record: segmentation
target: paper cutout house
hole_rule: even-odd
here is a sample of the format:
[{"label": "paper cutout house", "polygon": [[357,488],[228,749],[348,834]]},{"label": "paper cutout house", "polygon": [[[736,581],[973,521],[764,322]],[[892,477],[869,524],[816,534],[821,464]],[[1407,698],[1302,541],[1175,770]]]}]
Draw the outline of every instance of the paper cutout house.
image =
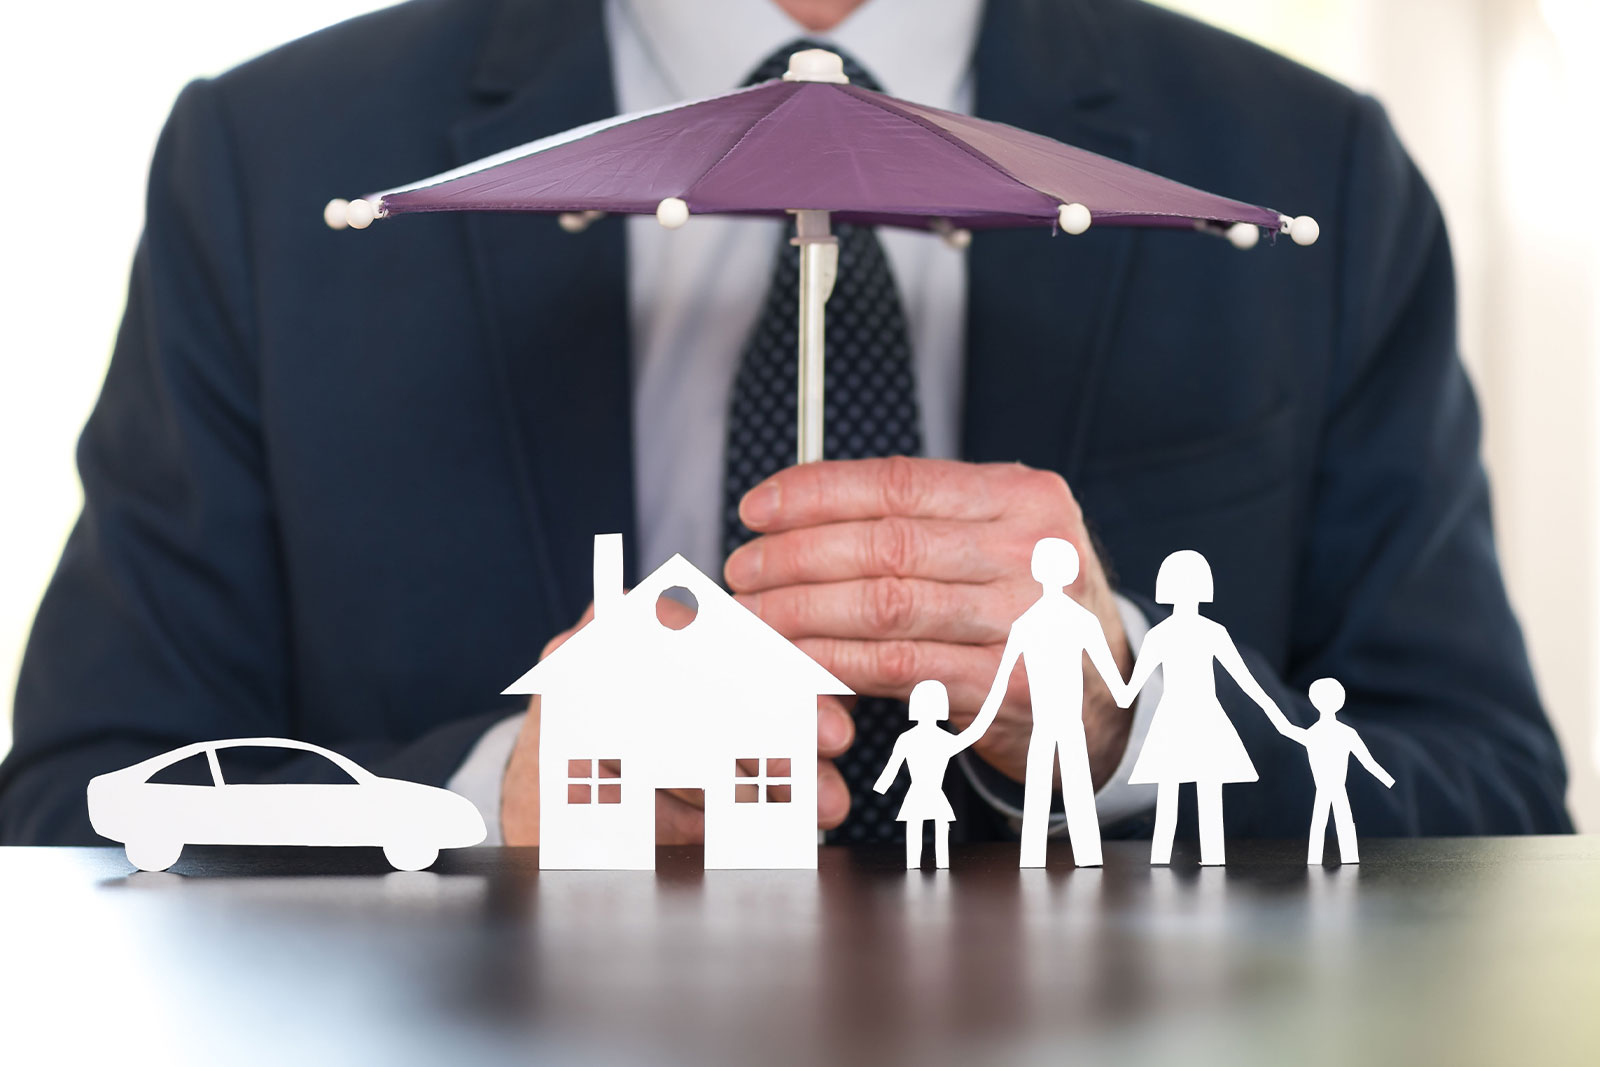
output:
[{"label": "paper cutout house", "polygon": [[[504,692],[540,695],[540,867],[547,869],[652,869],[654,864],[656,792],[661,789],[704,790],[706,868],[816,868],[817,696],[852,692],[681,556],[675,556],[625,594],[622,587],[622,535],[597,535],[594,559],[594,619]],[[669,627],[656,616],[660,595],[676,586],[689,590],[698,606],[694,619],[680,630]]]}]

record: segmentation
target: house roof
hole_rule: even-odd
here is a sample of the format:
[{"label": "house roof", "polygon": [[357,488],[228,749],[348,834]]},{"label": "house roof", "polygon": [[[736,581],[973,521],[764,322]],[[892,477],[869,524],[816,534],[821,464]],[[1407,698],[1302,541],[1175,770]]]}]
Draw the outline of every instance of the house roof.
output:
[{"label": "house roof", "polygon": [[[505,694],[544,694],[603,685],[625,671],[629,679],[666,683],[673,678],[747,686],[752,693],[770,692],[848,695],[853,691],[756,616],[680,555],[675,555],[540,662],[504,690]],[[663,592],[679,585],[693,593],[698,607],[695,619],[680,631],[666,627],[656,618],[656,603]]]}]

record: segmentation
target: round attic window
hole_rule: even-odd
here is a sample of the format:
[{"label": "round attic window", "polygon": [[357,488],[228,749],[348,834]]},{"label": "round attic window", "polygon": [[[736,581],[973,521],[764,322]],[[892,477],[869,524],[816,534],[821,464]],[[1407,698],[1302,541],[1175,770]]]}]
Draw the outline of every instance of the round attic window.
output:
[{"label": "round attic window", "polygon": [[656,606],[656,615],[659,622],[668,629],[683,630],[695,620],[698,610],[698,602],[691,590],[682,586],[673,586],[663,591],[658,599]]}]

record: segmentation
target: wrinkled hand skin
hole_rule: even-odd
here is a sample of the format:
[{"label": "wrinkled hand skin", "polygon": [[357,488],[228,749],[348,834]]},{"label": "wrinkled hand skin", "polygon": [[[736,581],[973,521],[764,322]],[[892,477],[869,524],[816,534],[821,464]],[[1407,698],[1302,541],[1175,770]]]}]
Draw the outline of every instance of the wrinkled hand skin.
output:
[{"label": "wrinkled hand skin", "polygon": [[[859,694],[906,699],[915,683],[931,677],[947,684],[953,725],[960,729],[976,715],[992,685],[1011,624],[1042,592],[1031,576],[1031,551],[1042,536],[1062,537],[1079,549],[1082,572],[1067,593],[1097,615],[1124,679],[1131,673],[1131,653],[1116,603],[1073,494],[1059,475],[1018,465],[896,458],[811,463],[786,469],[752,489],[741,502],[741,519],[760,535],[733,553],[726,564],[725,579],[739,600]],[[998,717],[973,751],[1013,780],[1022,781],[1032,720],[1024,660],[1012,677]],[[1094,787],[1108,780],[1125,751],[1132,714],[1117,707],[1103,681],[1085,659],[1085,723]]]},{"label": "wrinkled hand skin", "polygon": [[[503,779],[500,819],[504,841],[509,845],[538,845],[539,816],[539,753],[540,697],[532,697]],[[849,809],[848,790],[831,759],[847,750],[855,734],[847,705],[835,697],[818,698],[818,828],[829,829],[843,821]],[[657,795],[657,844],[701,844],[704,839],[704,816],[699,792],[660,791]],[[693,610],[669,599],[660,601],[657,614],[670,625],[680,625],[692,618]],[[592,604],[573,627],[551,640],[540,655],[541,662],[594,617]]]}]

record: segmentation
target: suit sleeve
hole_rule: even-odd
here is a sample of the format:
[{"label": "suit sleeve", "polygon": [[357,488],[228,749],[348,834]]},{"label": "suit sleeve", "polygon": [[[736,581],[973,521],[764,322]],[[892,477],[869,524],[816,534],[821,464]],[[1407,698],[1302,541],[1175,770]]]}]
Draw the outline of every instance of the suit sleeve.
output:
[{"label": "suit sleeve", "polygon": [[[1457,350],[1452,258],[1439,208],[1375,102],[1362,100],[1353,116],[1338,227],[1329,234],[1339,254],[1336,358],[1327,388],[1295,597],[1288,663],[1277,665],[1242,647],[1251,670],[1296,724],[1314,722],[1306,688],[1319,676],[1337,677],[1349,692],[1344,718],[1398,782],[1391,791],[1363,775],[1350,778],[1349,793],[1361,833],[1387,835],[1492,834],[1569,831],[1563,758],[1539,699],[1518,623],[1506,598],[1491,528],[1489,489],[1479,453],[1480,417]],[[1226,683],[1219,689],[1261,775],[1250,801],[1227,810],[1230,834],[1289,838],[1305,834],[1314,793],[1305,752],[1277,734],[1265,716]]]},{"label": "suit sleeve", "polygon": [[[307,736],[294,711],[294,677],[285,590],[273,505],[270,459],[263,443],[248,231],[242,223],[246,189],[235,167],[218,92],[210,82],[196,82],[183,91],[158,143],[150,175],[144,232],[136,251],[127,306],[103,390],[79,443],[78,462],[86,501],[37,615],[22,666],[14,708],[14,747],[0,767],[0,843],[104,843],[89,828],[84,793],[89,778],[194,740],[244,736]],[[328,744],[378,773],[442,784],[483,732],[506,713],[502,708],[413,739],[331,738]],[[312,766],[276,763],[258,768],[262,780],[305,773]]]}]

